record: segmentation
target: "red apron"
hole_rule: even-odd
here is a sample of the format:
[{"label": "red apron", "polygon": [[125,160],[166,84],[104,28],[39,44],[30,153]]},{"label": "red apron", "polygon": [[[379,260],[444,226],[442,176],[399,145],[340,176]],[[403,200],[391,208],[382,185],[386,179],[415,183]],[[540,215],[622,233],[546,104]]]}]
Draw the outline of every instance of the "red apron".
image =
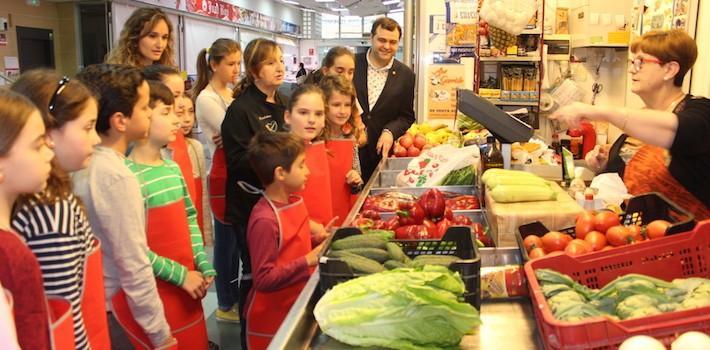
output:
[{"label": "red apron", "polygon": [[71,309],[71,303],[66,299],[58,297],[48,296],[47,301],[49,317],[50,333],[50,339],[53,350],[71,350],[75,349],[74,329],[73,319]]},{"label": "red apron", "polygon": [[[252,289],[253,294],[246,311],[247,343],[249,350],[259,350],[266,349],[307,282],[300,282],[279,290],[271,292],[265,292]],[[281,265],[298,258],[302,258],[312,250],[310,231],[308,220],[308,212],[302,200],[295,195],[290,204],[277,209],[272,203],[279,224],[280,238],[279,252],[276,264]],[[311,267],[310,273],[314,272]]]},{"label": "red apron", "polygon": [[196,185],[193,179],[193,171],[187,148],[187,143],[182,133],[178,132],[174,141],[167,145],[172,151],[172,160],[178,164],[188,189],[188,192],[194,204],[196,201]]},{"label": "red apron", "polygon": [[213,156],[212,163],[208,178],[209,197],[211,209],[213,214],[216,219],[223,223],[226,223],[225,216],[225,204],[226,192],[227,172],[226,159],[224,149],[221,147],[215,149]]},{"label": "red apron", "polygon": [[92,349],[96,350],[107,349],[111,349],[110,338],[106,310],[105,292],[103,280],[102,255],[99,241],[95,239],[92,243],[93,249],[86,257],[84,264],[84,270],[83,287],[81,299],[81,308],[87,336]]},{"label": "red apron", "polygon": [[194,201],[194,205],[196,209],[197,213],[197,218],[198,226],[202,235],[203,241],[204,243],[205,239],[204,222],[203,191],[203,186],[201,177],[194,177],[195,189],[196,196],[197,200]]},{"label": "red apron", "polygon": [[328,150],[328,162],[330,175],[333,215],[339,218],[334,222],[334,226],[340,226],[350,212],[352,195],[350,191],[350,187],[346,181],[346,175],[352,168],[354,156],[354,140],[350,139],[340,139],[336,140],[331,140],[327,141],[326,146]]},{"label": "red apron", "polygon": [[306,153],[305,162],[310,172],[304,190],[297,193],[302,197],[308,212],[309,218],[325,226],[333,217],[332,197],[329,190],[331,187],[331,183],[328,164],[328,156],[324,141],[319,141],[306,146]]},{"label": "red apron", "polygon": [[668,170],[665,160],[665,150],[659,147],[648,145],[643,145],[635,154],[631,159],[626,166],[623,180],[630,194],[635,195],[650,192],[659,192],[661,193],[682,208],[694,214],[697,221],[700,221],[710,218],[710,209],[703,204],[699,199],[685,189],[684,186],[677,181]]},{"label": "red apron", "polygon": [[[180,200],[173,203],[160,207],[148,209],[147,218],[147,240],[148,246],[155,254],[169,258],[184,266],[189,270],[195,270],[194,261],[184,201]],[[156,278],[157,289],[163,304],[166,318],[170,326],[173,335],[178,341],[177,348],[186,350],[201,349],[208,349],[208,339],[201,301],[192,299],[187,293],[179,287]],[[112,306],[115,316],[127,333],[134,346],[139,349],[150,348],[150,342],[140,326],[134,321],[127,304],[125,294],[121,291],[112,298]]]}]

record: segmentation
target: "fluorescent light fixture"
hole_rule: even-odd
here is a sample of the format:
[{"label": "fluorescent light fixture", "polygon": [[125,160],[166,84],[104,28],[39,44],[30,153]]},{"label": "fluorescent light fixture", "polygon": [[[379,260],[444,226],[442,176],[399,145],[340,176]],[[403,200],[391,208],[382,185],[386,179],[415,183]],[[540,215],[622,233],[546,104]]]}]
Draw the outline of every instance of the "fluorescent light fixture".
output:
[{"label": "fluorescent light fixture", "polygon": [[395,13],[402,12],[405,10],[402,8],[399,8],[392,10],[387,13]]},{"label": "fluorescent light fixture", "polygon": [[348,9],[346,8],[335,8],[330,10],[334,11],[338,11],[339,12],[344,11],[348,11]]},{"label": "fluorescent light fixture", "polygon": [[283,0],[281,1],[287,4],[298,5],[300,4],[296,1],[287,0]]},{"label": "fluorescent light fixture", "polygon": [[304,12],[308,12],[313,13],[315,12],[315,10],[307,8],[302,8],[303,13]]},{"label": "fluorescent light fixture", "polygon": [[334,2],[337,0],[315,0],[315,2],[319,3],[323,3]]},{"label": "fluorescent light fixture", "polygon": [[399,0],[386,0],[381,3],[386,6],[386,5],[390,5],[399,3],[401,1]]}]

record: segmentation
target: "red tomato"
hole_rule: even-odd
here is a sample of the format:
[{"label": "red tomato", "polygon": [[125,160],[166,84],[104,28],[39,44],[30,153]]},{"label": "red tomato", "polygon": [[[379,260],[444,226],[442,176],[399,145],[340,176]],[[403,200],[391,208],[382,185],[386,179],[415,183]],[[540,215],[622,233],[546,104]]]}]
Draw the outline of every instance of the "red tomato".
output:
[{"label": "red tomato", "polygon": [[543,248],[533,248],[528,254],[528,255],[530,259],[534,259],[542,257],[544,257],[546,254]]},{"label": "red tomato", "polygon": [[566,246],[564,250],[567,255],[575,256],[589,253],[593,251],[591,244],[583,240],[579,239],[574,239]]},{"label": "red tomato", "polygon": [[640,242],[644,240],[644,235],[642,234],[642,230],[640,226],[636,225],[630,225],[626,226],[632,236],[633,236],[635,241]]},{"label": "red tomato", "polygon": [[575,233],[577,238],[581,239],[585,239],[585,235],[589,232],[594,231],[594,224],[595,214],[590,211],[586,211],[578,216],[576,220]]},{"label": "red tomato", "polygon": [[543,246],[546,252],[560,251],[564,250],[567,245],[572,239],[570,236],[556,231],[552,231],[545,234],[542,238]]},{"label": "red tomato", "polygon": [[615,226],[620,224],[619,217],[618,215],[610,211],[604,210],[596,214],[594,221],[594,230],[605,233],[610,227]]},{"label": "red tomato", "polygon": [[647,225],[646,229],[646,233],[649,239],[655,239],[664,237],[667,229],[671,226],[670,222],[663,220],[654,220]]},{"label": "red tomato", "polygon": [[615,246],[620,246],[632,243],[636,240],[632,233],[627,227],[621,225],[617,225],[608,229],[606,233],[606,238],[610,245]]},{"label": "red tomato", "polygon": [[529,253],[532,249],[537,248],[542,248],[543,244],[542,240],[539,236],[533,235],[529,235],[524,239],[523,243],[526,251],[527,252]]},{"label": "red tomato", "polygon": [[601,251],[605,251],[614,249],[614,247],[609,245],[605,246],[602,250],[601,248]]},{"label": "red tomato", "polygon": [[598,251],[603,249],[607,244],[607,240],[605,235],[597,231],[592,231],[587,233],[584,239],[587,242],[591,245],[593,251]]}]

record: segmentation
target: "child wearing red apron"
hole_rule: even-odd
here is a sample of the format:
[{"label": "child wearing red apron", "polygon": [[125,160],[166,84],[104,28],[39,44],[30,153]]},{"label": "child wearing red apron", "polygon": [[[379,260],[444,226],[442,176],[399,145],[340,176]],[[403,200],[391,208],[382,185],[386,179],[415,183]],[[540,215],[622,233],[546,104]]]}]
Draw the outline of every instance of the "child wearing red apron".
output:
[{"label": "child wearing red apron", "polygon": [[107,349],[111,347],[107,320],[100,246],[92,231],[88,218],[77,197],[71,192],[72,186],[67,174],[86,168],[93,152],[93,148],[100,140],[94,127],[98,111],[97,101],[87,87],[79,81],[67,79],[50,70],[36,70],[24,74],[12,85],[11,89],[28,97],[38,106],[48,105],[47,111],[41,111],[49,139],[53,142],[56,155],[48,184],[43,192],[29,196],[22,196],[16,204],[12,222],[13,227],[23,238],[37,256],[44,278],[44,286],[46,295],[70,300],[74,328],[71,334],[58,335],[53,338],[73,335],[76,349]]},{"label": "child wearing red apron", "polygon": [[[45,129],[43,121],[36,107],[26,98],[14,92],[0,89],[0,158],[0,282],[3,288],[1,297],[12,297],[14,322],[19,346],[23,349],[50,349],[53,345],[51,341],[49,315],[42,285],[42,277],[37,259],[19,236],[10,229],[10,220],[13,204],[20,195],[38,192],[44,188],[51,169],[50,161],[54,155],[45,140]],[[68,346],[73,345],[72,327],[70,309],[66,308],[64,321],[68,317],[68,328],[63,328],[70,334]]]},{"label": "child wearing red apron", "polygon": [[137,142],[129,157],[127,164],[139,180],[146,210],[148,253],[157,282],[158,292],[163,303],[167,320],[178,342],[179,349],[207,349],[208,343],[206,328],[201,302],[216,273],[207,259],[200,231],[197,222],[197,213],[188,193],[187,187],[177,164],[161,157],[160,150],[178,134],[180,122],[173,110],[174,99],[168,88],[160,82],[150,82],[151,98],[153,112],[148,136]]},{"label": "child wearing red apron", "polygon": [[339,227],[350,211],[355,198],[354,194],[359,192],[363,188],[357,140],[361,139],[362,130],[356,127],[357,123],[355,117],[357,111],[355,90],[351,82],[341,75],[326,75],[319,84],[323,91],[326,99],[326,118],[324,135],[326,139],[326,146],[328,153],[328,164],[331,180],[331,191],[333,214],[339,218],[334,224]]},{"label": "child wearing red apron", "polygon": [[292,135],[281,133],[262,133],[256,135],[250,144],[247,155],[250,163],[265,188],[263,192],[245,183],[240,183],[246,191],[264,194],[252,211],[249,221],[247,233],[247,241],[251,255],[253,286],[247,299],[246,308],[246,329],[247,345],[250,350],[261,350],[266,349],[298,296],[317,263],[319,254],[323,247],[322,242],[328,235],[312,231],[309,223],[308,212],[301,197],[294,194],[304,189],[309,172],[305,159],[306,154],[302,140]]}]

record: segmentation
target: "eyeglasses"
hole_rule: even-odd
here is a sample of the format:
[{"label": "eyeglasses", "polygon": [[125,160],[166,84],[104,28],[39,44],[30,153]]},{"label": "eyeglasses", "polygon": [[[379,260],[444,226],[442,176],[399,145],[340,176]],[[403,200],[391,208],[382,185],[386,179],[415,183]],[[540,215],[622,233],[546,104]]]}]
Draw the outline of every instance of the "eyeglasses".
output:
[{"label": "eyeglasses", "polygon": [[642,68],[644,63],[648,62],[651,63],[663,64],[665,63],[657,59],[651,58],[635,57],[637,58],[630,59],[628,60],[630,64],[634,67],[634,71],[637,72]]},{"label": "eyeglasses", "polygon": [[70,80],[68,77],[64,76],[58,83],[58,86],[53,95],[49,103],[48,108],[49,112],[53,112],[56,106],[57,99],[61,94]]}]

